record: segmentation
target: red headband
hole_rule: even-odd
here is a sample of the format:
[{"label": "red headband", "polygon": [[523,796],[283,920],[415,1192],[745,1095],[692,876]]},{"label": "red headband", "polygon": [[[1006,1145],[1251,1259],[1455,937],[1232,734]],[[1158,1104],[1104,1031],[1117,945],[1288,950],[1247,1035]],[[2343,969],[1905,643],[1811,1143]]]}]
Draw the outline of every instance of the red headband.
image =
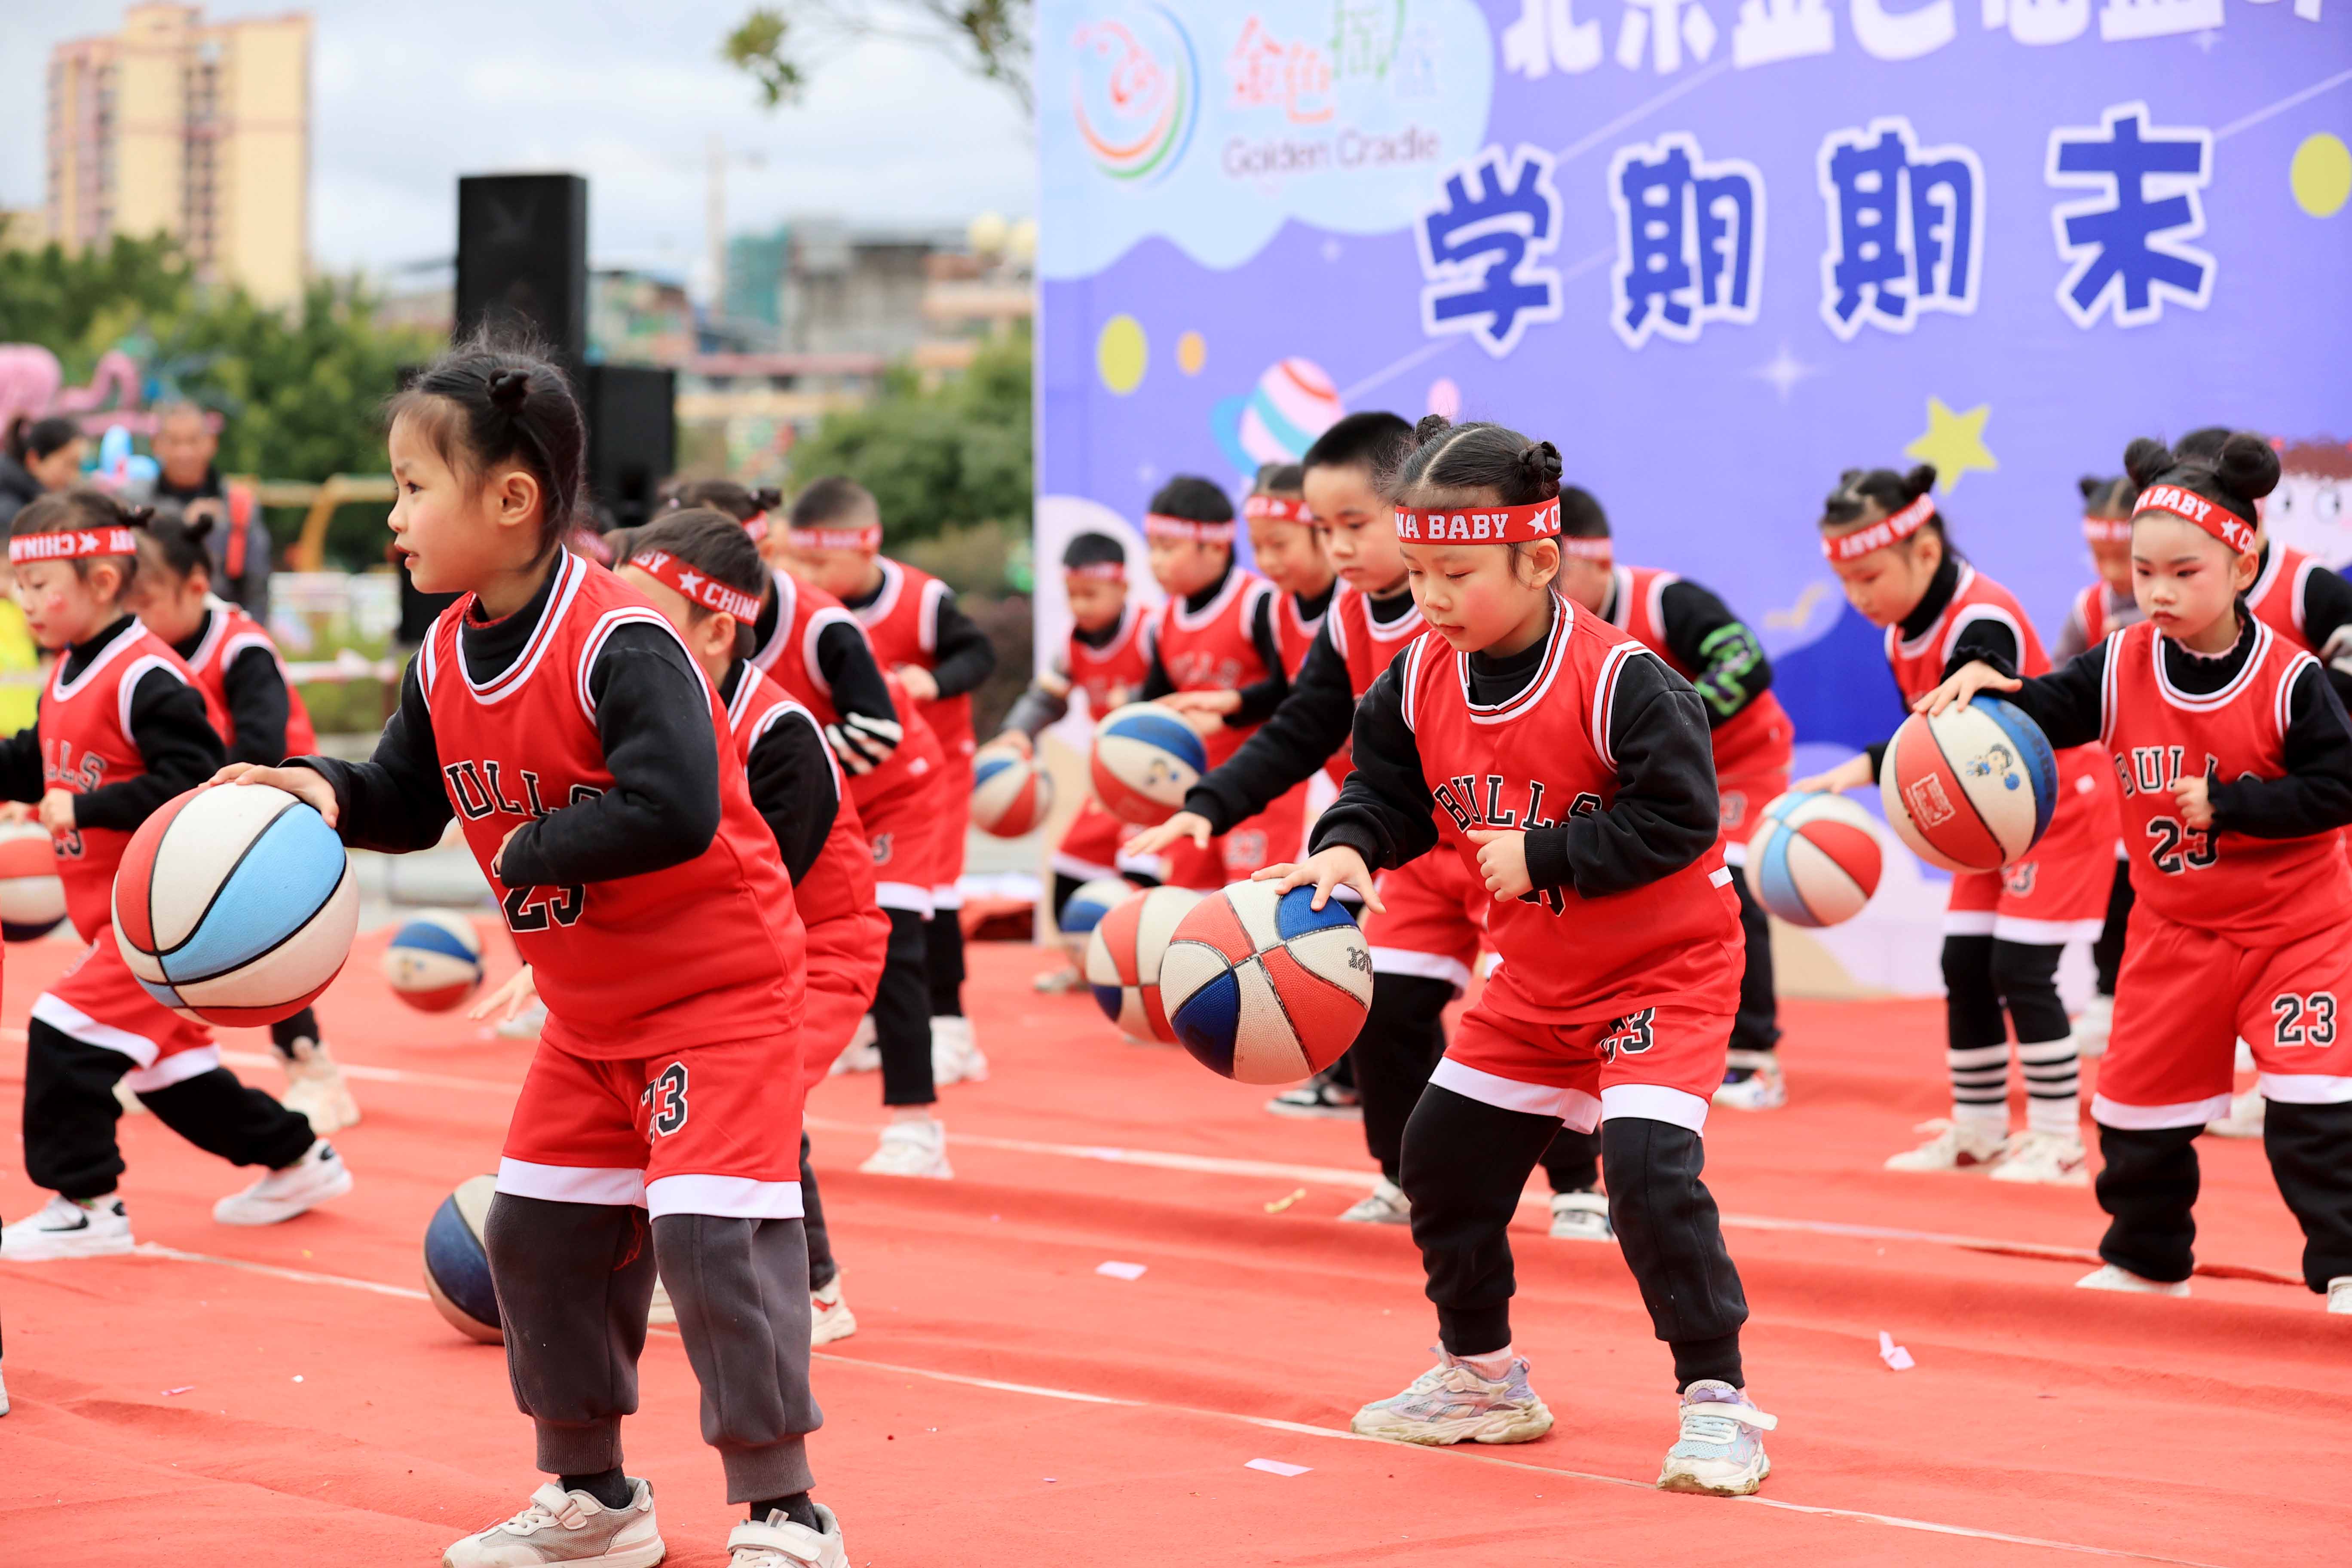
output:
[{"label": "red headband", "polygon": [[1597,562],[1608,562],[1613,560],[1613,543],[1610,537],[1560,537],[1557,542],[1564,555]]},{"label": "red headband", "polygon": [[796,549],[838,549],[877,552],[883,541],[879,525],[867,525],[860,528],[790,528],[787,534],[788,541]]},{"label": "red headband", "polygon": [[1127,580],[1126,569],[1123,562],[1101,562],[1065,567],[1066,575],[1123,583]]},{"label": "red headband", "polygon": [[737,621],[748,625],[757,621],[761,606],[761,598],[714,580],[707,574],[691,568],[668,552],[657,550],[633,556],[627,563],[644,572],[702,608],[732,616]]},{"label": "red headband", "polygon": [[137,548],[135,536],[131,529],[118,526],[100,530],[32,533],[11,538],[7,552],[12,565],[46,561],[134,555]]},{"label": "red headband", "polygon": [[764,510],[744,521],[743,528],[755,544],[763,542],[769,532],[768,516]]},{"label": "red headband", "polygon": [[1879,549],[1886,548],[1908,539],[1936,512],[1931,494],[1923,494],[1897,511],[1868,526],[1843,535],[1822,537],[1822,547],[1824,557],[1834,563],[1849,563]]},{"label": "red headband", "polygon": [[2093,544],[2106,543],[2128,544],[2130,538],[2130,519],[2114,519],[2085,515],[2083,521],[2086,540]]},{"label": "red headband", "polygon": [[1398,510],[1395,514],[1397,536],[1402,542],[1453,543],[1514,543],[1558,538],[1560,531],[1560,502],[1557,496],[1521,506],[1461,511]]},{"label": "red headband", "polygon": [[1244,500],[1244,517],[1248,521],[1276,521],[1310,524],[1316,520],[1304,500],[1255,493]]},{"label": "red headband", "polygon": [[1234,521],[1208,522],[1148,512],[1143,520],[1146,537],[1216,543],[1230,543],[1234,540],[1236,526]]},{"label": "red headband", "polygon": [[2251,521],[2195,492],[2175,485],[2159,485],[2142,490],[2136,503],[2134,519],[2151,511],[2160,511],[2187,521],[2238,553],[2252,553],[2256,549],[2256,528]]}]

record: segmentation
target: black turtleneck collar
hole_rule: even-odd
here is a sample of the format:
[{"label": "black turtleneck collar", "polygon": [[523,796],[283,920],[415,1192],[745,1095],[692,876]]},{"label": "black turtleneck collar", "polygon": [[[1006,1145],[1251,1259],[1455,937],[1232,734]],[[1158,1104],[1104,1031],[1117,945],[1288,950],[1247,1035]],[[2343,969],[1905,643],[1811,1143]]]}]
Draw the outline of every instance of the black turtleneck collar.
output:
[{"label": "black turtleneck collar", "polygon": [[1372,621],[1378,624],[1386,625],[1403,618],[1414,606],[1408,576],[1397,589],[1385,595],[1366,594],[1367,608]]},{"label": "black turtleneck collar", "polygon": [[1311,595],[1292,595],[1293,601],[1299,620],[1312,624],[1326,615],[1336,593],[1337,582],[1336,578],[1318,594]]},{"label": "black turtleneck collar", "polygon": [[108,647],[124,635],[137,635],[139,624],[133,616],[126,613],[84,641],[69,645],[64,663],[63,679],[70,681],[78,678]]},{"label": "black turtleneck collar", "polygon": [[1551,601],[1545,631],[1526,648],[1508,656],[1495,658],[1483,653],[1473,653],[1468,660],[1473,700],[1482,706],[1492,706],[1510,700],[1525,689],[1543,665],[1560,604],[1556,596]]},{"label": "black turtleneck collar", "polygon": [[1233,573],[1234,564],[1230,554],[1225,567],[1211,584],[1196,593],[1186,596],[1184,605],[1186,613],[1196,615],[1207,608],[1223,590]]},{"label": "black turtleneck collar", "polygon": [[193,660],[196,652],[212,628],[215,616],[218,613],[208,605],[190,637],[173,645],[174,650],[185,660]]},{"label": "black turtleneck collar", "polygon": [[1928,631],[1949,605],[1958,587],[1961,564],[1957,555],[1948,549],[1926,593],[1912,613],[1899,624],[1898,631],[1901,638],[1906,641],[1914,640]]},{"label": "black turtleneck collar", "polygon": [[2174,687],[2188,695],[2207,695],[2227,687],[2241,673],[2250,658],[2255,640],[2255,620],[2242,596],[2234,603],[2239,633],[2230,648],[2214,655],[2198,653],[2168,637],[2160,637],[2167,678]]},{"label": "black turtleneck collar", "polygon": [[1118,636],[1127,620],[1127,611],[1123,608],[1120,615],[1099,627],[1090,629],[1074,626],[1073,635],[1078,642],[1090,648],[1099,649],[1109,646]]},{"label": "black turtleneck collar", "polygon": [[483,619],[478,598],[468,604],[460,629],[468,674],[477,681],[490,679],[506,671],[523,652],[544,614],[555,584],[563,574],[567,563],[564,553],[557,552],[541,584],[524,606],[499,620]]}]

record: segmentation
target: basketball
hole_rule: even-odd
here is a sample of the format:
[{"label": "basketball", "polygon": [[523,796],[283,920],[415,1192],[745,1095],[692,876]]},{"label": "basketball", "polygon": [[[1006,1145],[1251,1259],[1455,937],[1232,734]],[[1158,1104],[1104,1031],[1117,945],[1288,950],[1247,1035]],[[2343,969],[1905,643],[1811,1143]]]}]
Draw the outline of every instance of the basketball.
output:
[{"label": "basketball", "polygon": [[1273,881],[1236,883],[1202,900],[1177,924],[1160,964],[1160,997],[1180,1044],[1206,1068],[1244,1083],[1281,1084],[1304,1079],[1335,1061],[1355,1041],[1373,991],[1370,952],[1353,918],[1335,897],[1316,911],[1311,886],[1277,895]]},{"label": "basketball", "polygon": [[1136,892],[1133,885],[1118,877],[1088,880],[1075,890],[1061,910],[1057,922],[1061,935],[1075,955],[1083,953],[1093,931],[1108,912]]},{"label": "basketball", "polygon": [[322,992],[343,967],[356,928],[360,900],[342,843],[316,810],[289,793],[267,785],[230,784],[197,789],[169,801],[142,825],[125,850],[113,888],[113,924],[119,947],[132,973],[156,1000],[194,1020],[227,1026],[262,1026],[297,1014]]},{"label": "basketball", "polygon": [[1886,818],[1907,847],[1928,862],[1951,871],[1993,871],[2025,854],[2047,828],[2056,803],[2057,772],[2054,753],[2041,728],[2013,704],[1979,693],[1968,706],[1952,708],[1936,719],[1916,713],[1906,719],[1886,748],[1879,779]]},{"label": "basketball", "polygon": [[1045,818],[1052,807],[1053,788],[1050,775],[1034,762],[1006,751],[982,751],[975,760],[971,811],[973,825],[996,837],[1019,837],[1034,830]]},{"label": "basketball", "polygon": [[1094,790],[1108,811],[1124,821],[1140,826],[1158,826],[1181,809],[1184,796],[1208,769],[1204,743],[1181,715],[1157,703],[1132,703],[1110,711],[1097,728],[1090,769]]},{"label": "basketball", "polygon": [[414,916],[397,930],[382,957],[382,970],[388,985],[404,1003],[425,1013],[441,1013],[458,1007],[478,989],[484,978],[481,944],[471,921],[464,915],[446,910],[429,910]]},{"label": "basketball", "polygon": [[1162,1003],[1160,984],[1164,954],[1176,926],[1204,897],[1190,889],[1161,887],[1137,892],[1111,910],[1094,929],[1084,960],[1085,978],[1104,1015],[1129,1037],[1173,1045],[1178,1041]]},{"label": "basketball", "polygon": [[1817,928],[1839,924],[1861,911],[1875,891],[1882,870],[1881,847],[1865,810],[1840,795],[1794,791],[1777,797],[1765,807],[1762,823],[1749,841],[1745,869],[1755,897],[1770,913],[1794,925]]},{"label": "basketball", "polygon": [[424,1273],[427,1292],[436,1309],[460,1334],[485,1343],[502,1343],[502,1327],[482,1237],[496,1183],[494,1176],[479,1175],[467,1180],[439,1206],[429,1222],[424,1242]]},{"label": "basketball", "polygon": [[0,825],[0,937],[11,942],[33,941],[47,933],[67,918],[67,908],[62,882],[58,875],[51,835],[36,824]]}]

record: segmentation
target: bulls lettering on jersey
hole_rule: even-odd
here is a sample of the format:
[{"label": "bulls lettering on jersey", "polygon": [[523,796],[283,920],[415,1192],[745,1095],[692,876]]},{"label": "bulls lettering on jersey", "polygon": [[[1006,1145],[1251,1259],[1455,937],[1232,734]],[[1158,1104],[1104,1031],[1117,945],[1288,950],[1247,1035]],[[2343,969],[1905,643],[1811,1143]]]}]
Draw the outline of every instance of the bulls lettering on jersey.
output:
[{"label": "bulls lettering on jersey", "polygon": [[204,693],[224,740],[233,750],[236,742],[226,690],[227,669],[248,650],[258,649],[268,655],[286,688],[289,704],[283,754],[289,757],[308,755],[317,752],[316,733],[301,696],[290,679],[278,649],[263,627],[241,608],[218,598],[207,596],[208,623],[200,641],[186,661],[196,684]]},{"label": "bulls lettering on jersey", "polygon": [[1123,608],[1119,623],[1112,637],[1097,648],[1073,633],[1067,641],[1067,674],[1073,687],[1085,692],[1090,717],[1098,720],[1112,709],[1138,697],[1149,674],[1152,614],[1130,600]]}]

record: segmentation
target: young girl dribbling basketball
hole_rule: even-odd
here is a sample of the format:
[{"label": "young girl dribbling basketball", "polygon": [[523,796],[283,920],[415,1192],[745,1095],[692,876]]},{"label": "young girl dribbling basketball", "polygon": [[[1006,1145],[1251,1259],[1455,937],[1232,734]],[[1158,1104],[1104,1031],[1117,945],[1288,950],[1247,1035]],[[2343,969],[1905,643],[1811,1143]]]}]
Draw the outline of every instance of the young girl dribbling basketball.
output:
[{"label": "young girl dribbling basketball", "polygon": [[1441,1361],[1398,1395],[1365,1405],[1351,1423],[1360,1434],[1427,1444],[1531,1441],[1553,1424],[1513,1345],[1508,1307],[1515,1287],[1507,1229],[1530,1172],[1561,1124],[1601,1131],[1611,1218],[1660,1338],[1673,1348],[1682,1425],[1656,1483],[1666,1489],[1738,1496],[1756,1491],[1769,1471],[1759,1434],[1776,1424],[1746,1398],[1738,1342],[1747,1306],[1702,1172],[1701,1130],[1723,1073],[1743,963],[1738,906],[1717,848],[1718,808],[1705,706],[1691,686],[1638,642],[1558,595],[1560,466],[1555,448],[1490,423],[1454,426],[1432,416],[1390,487],[1413,594],[1430,627],[1374,683],[1356,713],[1353,774],[1314,833],[1318,850],[1305,864],[1265,869],[1286,889],[1313,886],[1318,905],[1344,884],[1381,909],[1371,872],[1435,851],[1455,855],[1492,899],[1486,936],[1502,959],[1413,1108],[1404,1136],[1402,1180],[1440,1324]]},{"label": "young girl dribbling basketball", "polygon": [[822,1421],[807,1383],[810,1298],[796,1154],[806,938],[774,840],[753,807],[715,690],[662,615],[612,574],[562,549],[583,488],[583,416],[560,371],[543,359],[478,340],[446,353],[393,402],[389,447],[398,498],[390,520],[401,561],[420,591],[464,595],[441,615],[404,679],[400,704],[368,763],[307,757],[281,769],[227,768],[219,776],[270,782],[310,799],[351,843],[398,853],[432,846],[455,815],[500,905],[549,1014],[509,1127],[485,1235],[517,1404],[536,1424],[538,1468],[553,1476],[514,1517],[451,1544],[445,1568],[507,1568],[517,1562],[652,1564],[664,1553],[648,1483],[623,1474],[620,1419],[636,1407],[635,1372],[657,1260],[702,1392],[702,1432],[721,1456],[730,1498],[752,1512],[728,1538],[733,1568],[845,1563],[838,1524],[812,1500],[804,1439]]}]

